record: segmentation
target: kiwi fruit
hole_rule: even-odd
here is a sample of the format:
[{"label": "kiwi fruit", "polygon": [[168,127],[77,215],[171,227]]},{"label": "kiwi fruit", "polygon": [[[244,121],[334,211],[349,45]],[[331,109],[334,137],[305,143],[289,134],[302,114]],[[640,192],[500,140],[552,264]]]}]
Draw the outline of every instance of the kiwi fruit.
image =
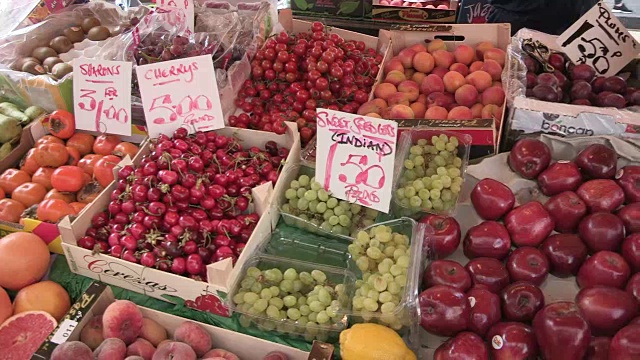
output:
[{"label": "kiwi fruit", "polygon": [[22,71],[22,68],[26,62],[31,61],[40,64],[39,60],[33,57],[25,57],[17,59],[12,65],[11,68],[14,70],[18,71]]},{"label": "kiwi fruit", "polygon": [[91,29],[97,26],[101,26],[101,23],[97,18],[93,17],[87,17],[89,18],[85,18],[82,22],[81,27],[84,32],[88,34]]},{"label": "kiwi fruit", "polygon": [[49,47],[39,47],[35,49],[34,49],[32,53],[32,56],[39,60],[41,62],[45,60],[46,58],[51,57],[55,57],[59,54],[53,49]]},{"label": "kiwi fruit", "polygon": [[22,67],[22,71],[25,72],[35,75],[42,75],[46,73],[45,69],[38,63],[33,61],[28,61],[24,63]]},{"label": "kiwi fruit", "polygon": [[63,62],[60,58],[56,57],[50,57],[46,59],[45,59],[42,64],[46,71],[51,72],[52,70],[55,65]]},{"label": "kiwi fruit", "polygon": [[62,62],[55,65],[53,67],[51,71],[52,76],[57,79],[61,79],[62,78],[69,73],[73,72],[73,68],[70,64]]},{"label": "kiwi fruit", "polygon": [[103,26],[96,26],[89,30],[88,34],[87,35],[88,39],[94,41],[101,41],[106,39],[110,37],[111,35],[109,29]]},{"label": "kiwi fruit", "polygon": [[49,46],[53,49],[59,54],[67,52],[73,48],[73,43],[65,36],[58,36],[51,40]]},{"label": "kiwi fruit", "polygon": [[63,33],[72,43],[75,43],[83,41],[85,37],[84,32],[81,27],[71,27],[64,30]]}]

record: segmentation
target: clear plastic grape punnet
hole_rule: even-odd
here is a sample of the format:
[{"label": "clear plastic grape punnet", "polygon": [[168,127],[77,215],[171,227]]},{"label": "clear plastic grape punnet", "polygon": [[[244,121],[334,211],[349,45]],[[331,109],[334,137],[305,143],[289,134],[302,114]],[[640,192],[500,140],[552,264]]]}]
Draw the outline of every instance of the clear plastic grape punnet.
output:
[{"label": "clear plastic grape punnet", "polygon": [[[393,195],[391,203],[391,213],[398,217],[405,216],[417,219],[428,213],[446,215],[454,214],[460,198],[459,194],[464,182],[465,173],[469,158],[469,153],[472,139],[470,135],[424,127],[416,127],[401,133],[396,156],[394,174]],[[426,140],[430,145],[432,136],[442,136],[449,138],[455,137],[458,143],[456,156],[460,159],[459,175],[460,179],[458,193],[451,192],[453,205],[448,208],[436,209],[435,205],[424,207],[425,197],[431,204],[434,200],[432,195],[420,197],[420,189],[413,187],[415,192],[411,197],[418,196],[421,202],[418,206],[412,206],[408,201],[401,200],[398,190],[407,186],[409,181],[416,181],[430,177],[433,181],[433,176],[443,176],[439,174],[428,175],[428,166],[430,161],[435,162],[439,154],[425,154],[422,161],[423,165],[417,166],[411,170],[413,174],[408,180],[402,178],[410,176],[404,162],[411,157],[411,149],[421,140]],[[455,181],[450,173],[446,173],[449,178],[440,190],[446,190],[453,189],[453,183],[449,185],[449,181]],[[420,167],[427,172],[423,174],[417,172]],[[448,161],[446,165],[438,164],[437,168],[449,166]],[[443,178],[439,177],[440,182],[444,182]],[[422,181],[420,182],[427,188],[426,184]],[[406,200],[406,194],[403,193],[404,199]],[[440,196],[437,198],[444,200]]]}]

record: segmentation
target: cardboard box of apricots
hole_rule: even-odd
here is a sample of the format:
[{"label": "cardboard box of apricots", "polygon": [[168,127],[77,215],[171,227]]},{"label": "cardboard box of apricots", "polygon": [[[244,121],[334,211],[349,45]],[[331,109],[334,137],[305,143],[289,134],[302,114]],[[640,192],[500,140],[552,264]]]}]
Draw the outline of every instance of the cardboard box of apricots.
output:
[{"label": "cardboard box of apricots", "polygon": [[[23,218],[20,224],[17,224],[4,221],[0,221],[0,235],[4,236],[8,233],[20,231],[24,231],[31,232],[41,237],[48,245],[50,251],[54,253],[63,254],[60,235],[57,225],[33,219]],[[33,148],[36,141],[49,133],[47,128],[48,118],[43,117],[38,121],[34,121],[28,126],[24,128],[20,144],[10,155],[12,162],[5,167],[2,167],[3,171],[10,168],[18,168],[20,160],[26,155],[29,150]],[[128,141],[137,144],[142,143],[147,137],[145,128],[138,126],[132,126],[132,136],[119,136],[124,141]],[[79,132],[89,133],[93,135],[99,135],[99,133],[81,130],[76,130]]]},{"label": "cardboard box of apricots", "polygon": [[[224,316],[230,316],[225,301],[229,288],[236,278],[243,263],[268,240],[279,219],[277,208],[273,203],[286,190],[288,183],[285,174],[294,174],[293,168],[300,163],[300,139],[295,123],[287,123],[287,132],[282,135],[238,128],[225,128],[215,131],[219,134],[235,137],[244,147],[256,146],[263,148],[265,143],[271,140],[275,141],[279,146],[286,147],[290,152],[281,171],[281,175],[274,188],[270,182],[252,189],[253,210],[261,217],[234,267],[231,258],[207,265],[207,282],[200,281],[136,264],[105,254],[96,253],[77,246],[77,242],[91,225],[91,220],[94,215],[105,210],[110,200],[110,196],[116,186],[115,181],[108,187],[72,221],[68,216],[59,222],[58,227],[62,240],[62,247],[70,268],[72,272],[162,300],[180,304],[189,301],[200,303],[202,299],[212,300],[215,306],[205,309],[199,306],[199,310],[206,310]],[[143,144],[137,157],[132,160],[126,159],[113,169],[115,173],[122,166],[128,164],[138,164],[141,157],[150,151],[148,141]]]},{"label": "cardboard box of apricots", "polygon": [[[83,328],[95,316],[103,314],[105,310],[115,299],[111,288],[103,283],[93,282],[74,305],[45,342],[41,346],[37,352],[32,356],[31,360],[49,359],[54,349],[59,345],[68,341],[78,341]],[[261,359],[270,352],[279,351],[287,355],[289,360],[307,360],[309,353],[290,347],[210,325],[199,323],[211,336],[213,348],[223,349],[233,353],[242,359]],[[187,320],[187,319],[139,306],[143,316],[155,321],[165,328],[170,338],[178,326]]]}]

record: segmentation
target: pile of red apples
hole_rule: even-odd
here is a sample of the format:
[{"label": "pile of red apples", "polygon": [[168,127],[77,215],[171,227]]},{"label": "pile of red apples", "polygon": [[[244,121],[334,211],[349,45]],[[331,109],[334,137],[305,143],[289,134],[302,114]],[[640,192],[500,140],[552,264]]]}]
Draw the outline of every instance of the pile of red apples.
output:
[{"label": "pile of red apples", "polygon": [[[446,258],[458,249],[461,241],[460,226],[454,218],[430,215],[421,220],[435,230],[428,237],[428,245],[437,258],[428,265],[423,277],[424,291],[420,294],[421,326],[429,333],[450,338],[436,349],[433,359],[544,359],[548,360],[591,359],[628,360],[640,358],[640,166],[631,164],[618,169],[618,155],[606,145],[594,144],[586,147],[571,161],[553,161],[549,147],[537,139],[522,139],[516,143],[508,156],[509,167],[523,178],[536,181],[540,192],[549,198],[545,201],[532,201],[518,205],[511,189],[501,182],[488,178],[480,180],[472,190],[470,198],[476,212],[483,221],[469,229],[462,239],[463,254],[470,260],[464,265]],[[575,279],[580,290],[572,301],[546,301],[541,287],[549,274],[561,278]]]},{"label": "pile of red apples", "polygon": [[458,45],[453,49],[449,49],[444,41],[436,39],[424,44],[418,43],[402,50],[385,64],[383,81],[374,88],[374,99],[361,105],[357,114],[389,119],[440,119],[469,120],[479,118],[494,118],[500,121],[505,98],[505,94],[500,80],[505,62],[505,52],[490,42],[479,43],[475,48],[464,44]]}]

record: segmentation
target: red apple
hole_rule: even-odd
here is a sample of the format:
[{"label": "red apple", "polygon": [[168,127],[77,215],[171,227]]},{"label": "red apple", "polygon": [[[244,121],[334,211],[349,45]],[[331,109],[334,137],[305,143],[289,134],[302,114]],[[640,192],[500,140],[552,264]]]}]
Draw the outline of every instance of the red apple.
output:
[{"label": "red apple", "polygon": [[582,218],[587,212],[587,207],[584,201],[574,192],[570,191],[567,191],[553,196],[546,202],[545,207],[554,222],[556,231],[563,233],[570,233],[574,231]]},{"label": "red apple", "polygon": [[640,272],[640,233],[636,233],[631,235],[624,239],[621,249],[621,254],[627,262],[631,269],[632,273]]},{"label": "red apple", "polygon": [[633,296],[636,301],[640,306],[640,273],[635,273],[629,280],[625,288],[626,292]]},{"label": "red apple", "polygon": [[585,359],[586,360],[608,360],[608,356],[611,338],[605,337],[592,337],[589,346]]},{"label": "red apple", "polygon": [[533,327],[542,357],[546,360],[559,360],[582,359],[586,353],[589,345],[591,336],[588,324],[574,303],[562,301],[549,304],[537,313],[533,321]]},{"label": "red apple", "polygon": [[597,212],[601,211],[608,212],[612,212],[622,205],[624,202],[624,193],[622,189],[615,181],[608,179],[598,179],[585,182],[580,186],[576,192],[586,204],[588,209],[592,212]]},{"label": "red apple", "polygon": [[499,181],[490,178],[486,178],[479,181],[473,189],[471,193],[470,198],[475,210],[481,218],[488,220],[498,220],[513,208],[515,201],[515,197],[511,189]]},{"label": "red apple", "polygon": [[469,273],[471,275],[472,283],[487,286],[488,290],[494,293],[498,294],[505,286],[509,284],[509,275],[503,263],[497,259],[484,257],[482,258],[476,258],[469,261],[465,266],[465,268]]},{"label": "red apple", "polygon": [[471,279],[469,275],[462,265],[455,261],[447,260],[434,260],[429,264],[424,272],[423,281],[425,289],[437,285],[446,285],[457,289],[463,292],[468,290],[471,286]]},{"label": "red apple", "polygon": [[547,277],[550,268],[550,264],[547,258],[539,249],[532,247],[522,247],[514,250],[509,256],[507,260],[506,265],[510,278],[512,282],[519,281],[525,281],[537,285],[541,285]]},{"label": "red apple", "polygon": [[587,288],[581,289],[577,295],[575,300],[576,304],[589,324],[593,336],[612,336],[636,316],[638,312],[638,304],[632,295],[621,289],[603,286]]},{"label": "red apple", "polygon": [[524,138],[515,143],[508,156],[508,163],[511,169],[524,178],[529,179],[534,179],[544,170],[548,167],[551,159],[551,152],[548,146],[540,140],[529,138]]},{"label": "red apple", "polygon": [[420,325],[427,331],[433,334],[441,336],[452,336],[462,331],[466,330],[470,311],[466,296],[464,293],[452,287],[444,285],[436,285],[423,291],[419,296],[419,304],[421,311]]},{"label": "red apple", "polygon": [[535,336],[531,327],[521,323],[515,322],[500,322],[491,327],[487,335],[487,340],[490,340],[490,352],[492,359],[497,360],[530,359],[536,359],[538,354],[538,348]]},{"label": "red apple", "polygon": [[538,311],[544,306],[544,295],[538,286],[527,282],[517,281],[504,288],[501,294],[502,304],[502,311],[504,318],[511,321],[526,322],[530,322]]},{"label": "red apple", "polygon": [[489,360],[489,355],[488,350],[486,345],[481,337],[471,332],[463,332],[449,339],[437,348],[434,353],[433,360]]},{"label": "red apple", "polygon": [[503,259],[508,255],[511,248],[511,240],[508,231],[502,224],[495,221],[484,221],[478,225],[471,227],[466,234],[463,243],[463,247],[464,255],[470,259],[478,257],[490,257],[498,259]]},{"label": "red apple", "polygon": [[500,299],[498,295],[491,292],[484,286],[475,286],[467,292],[467,296],[470,306],[470,316],[468,326],[468,330],[472,331],[480,336],[484,336],[491,326],[501,320],[501,308]]},{"label": "red apple", "polygon": [[625,232],[623,221],[616,215],[606,212],[597,212],[585,216],[580,223],[578,229],[578,233],[580,237],[589,249],[593,253],[603,250],[616,251],[619,249],[624,238]]},{"label": "red apple", "polygon": [[461,236],[461,232],[459,224],[454,218],[440,215],[432,215],[425,215],[420,221],[420,222],[428,225],[425,231],[425,244],[427,248],[432,250],[436,258],[441,259],[446,257],[455,252],[460,243]]},{"label": "red apple", "polygon": [[577,283],[582,288],[594,287],[599,285],[604,286],[610,286],[618,288],[623,288],[627,281],[630,275],[630,269],[623,257],[616,253],[608,251],[601,251],[596,253],[585,261],[580,268],[577,275]]},{"label": "red apple", "polygon": [[582,182],[582,175],[579,168],[575,163],[568,161],[559,161],[552,164],[539,175],[537,179],[540,190],[544,195],[551,196],[566,191],[575,191]]},{"label": "red apple", "polygon": [[511,241],[517,246],[538,246],[543,240],[547,238],[554,228],[554,222],[549,214],[542,204],[536,201],[531,201],[512,210],[505,216],[505,225],[511,237]]},{"label": "red apple", "polygon": [[587,248],[578,236],[573,234],[554,234],[549,237],[541,244],[540,249],[550,262],[550,273],[555,276],[563,278],[576,275],[581,265],[587,257],[588,253]]},{"label": "red apple", "polygon": [[625,228],[627,234],[640,233],[640,202],[636,202],[623,207],[617,212],[617,216],[621,219],[624,224]]},{"label": "red apple", "polygon": [[600,144],[591,144],[580,152],[575,159],[575,161],[579,168],[588,176],[592,178],[606,179],[610,179],[614,177],[616,173],[617,159],[617,155],[615,151],[607,146]]},{"label": "red apple", "polygon": [[619,331],[612,339],[609,351],[609,360],[635,360],[640,359],[640,325],[628,325]]},{"label": "red apple", "polygon": [[622,168],[616,175],[618,185],[622,188],[624,192],[628,203],[640,202],[640,166],[634,165],[629,165]]}]

